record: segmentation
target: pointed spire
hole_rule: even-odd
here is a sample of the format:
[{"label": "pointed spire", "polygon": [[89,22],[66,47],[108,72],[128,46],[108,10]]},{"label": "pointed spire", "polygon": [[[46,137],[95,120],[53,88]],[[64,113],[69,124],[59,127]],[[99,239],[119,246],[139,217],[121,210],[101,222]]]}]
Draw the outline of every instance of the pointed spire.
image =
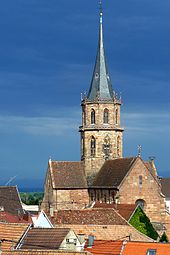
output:
[{"label": "pointed spire", "polygon": [[104,46],[103,39],[103,18],[102,1],[100,1],[100,19],[99,38],[98,47],[96,61],[93,74],[92,80],[90,88],[87,99],[90,101],[93,101],[97,99],[102,100],[109,100],[109,101],[113,99],[113,92],[109,74],[106,61]]}]

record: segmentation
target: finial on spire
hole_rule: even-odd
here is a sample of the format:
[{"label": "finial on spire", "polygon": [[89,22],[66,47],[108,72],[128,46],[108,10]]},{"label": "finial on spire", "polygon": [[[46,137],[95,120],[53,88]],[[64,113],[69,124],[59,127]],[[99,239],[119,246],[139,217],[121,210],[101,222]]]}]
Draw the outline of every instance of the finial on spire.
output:
[{"label": "finial on spire", "polygon": [[103,13],[102,4],[102,0],[100,0],[99,5],[100,3],[100,23],[102,23],[102,17]]}]

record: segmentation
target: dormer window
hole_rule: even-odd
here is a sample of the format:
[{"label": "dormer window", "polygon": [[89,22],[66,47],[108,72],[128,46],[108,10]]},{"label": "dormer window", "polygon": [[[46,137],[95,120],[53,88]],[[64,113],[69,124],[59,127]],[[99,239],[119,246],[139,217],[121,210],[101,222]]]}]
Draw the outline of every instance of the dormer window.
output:
[{"label": "dormer window", "polygon": [[91,124],[95,124],[95,110],[93,108],[91,111]]},{"label": "dormer window", "polygon": [[103,118],[103,120],[104,124],[108,124],[109,122],[109,110],[108,109],[104,109]]}]

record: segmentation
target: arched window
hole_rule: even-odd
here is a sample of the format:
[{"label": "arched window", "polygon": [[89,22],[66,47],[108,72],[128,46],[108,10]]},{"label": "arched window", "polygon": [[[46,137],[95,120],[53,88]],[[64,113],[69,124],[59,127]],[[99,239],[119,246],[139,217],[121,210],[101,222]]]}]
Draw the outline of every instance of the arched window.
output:
[{"label": "arched window", "polygon": [[96,138],[95,140],[94,136],[92,136],[91,141],[91,156],[93,156],[94,158],[96,151]]},{"label": "arched window", "polygon": [[145,202],[143,199],[139,199],[137,200],[136,200],[135,204],[138,205],[143,209],[144,209],[146,203]]},{"label": "arched window", "polygon": [[115,121],[117,125],[118,123],[118,109],[116,109],[115,116]]},{"label": "arched window", "polygon": [[117,156],[120,156],[120,136],[118,136],[117,139]]},{"label": "arched window", "polygon": [[84,156],[84,134],[82,134],[81,137],[81,157],[83,160]]},{"label": "arched window", "polygon": [[103,118],[103,120],[104,124],[108,124],[109,122],[109,110],[108,109],[104,109]]},{"label": "arched window", "polygon": [[95,110],[93,108],[91,111],[91,124],[95,124]]},{"label": "arched window", "polygon": [[86,113],[84,109],[83,108],[82,117],[82,125],[86,125]]},{"label": "arched window", "polygon": [[141,175],[139,177],[139,187],[142,187],[143,179]]}]

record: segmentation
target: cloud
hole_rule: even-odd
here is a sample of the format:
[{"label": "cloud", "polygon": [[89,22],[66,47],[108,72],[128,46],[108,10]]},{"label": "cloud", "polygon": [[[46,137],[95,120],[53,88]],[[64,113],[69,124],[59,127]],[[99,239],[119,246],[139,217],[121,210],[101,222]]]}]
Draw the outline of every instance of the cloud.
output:
[{"label": "cloud", "polygon": [[151,113],[146,112],[140,113],[134,112],[126,113],[122,114],[122,120],[123,118],[125,124],[125,128],[128,134],[135,136],[145,135],[146,136],[155,137],[155,139],[159,139],[161,135],[165,135],[165,132],[170,132],[170,116],[168,112],[158,112],[154,111],[156,112],[149,112]]},{"label": "cloud", "polygon": [[33,135],[54,136],[65,136],[69,135],[70,132],[72,132],[78,128],[78,121],[76,118],[72,117],[60,117],[56,118],[52,117],[33,117],[13,116],[0,116],[0,132],[7,133],[23,133]]},{"label": "cloud", "polygon": [[[68,135],[75,131],[77,132],[79,125],[81,125],[81,112],[79,108],[73,107],[65,107],[58,110],[59,114],[55,116],[49,117],[47,112],[47,116],[37,116],[33,117],[17,116],[0,116],[0,132],[9,133],[19,132],[32,135],[58,136]],[[165,130],[168,132],[170,131],[170,116],[168,112],[159,112],[156,110],[153,112],[123,112],[121,117],[123,125],[125,127],[125,131],[130,134],[135,136],[138,135],[151,135],[157,137],[158,134],[164,134]],[[54,110],[53,114],[56,112]]]}]

